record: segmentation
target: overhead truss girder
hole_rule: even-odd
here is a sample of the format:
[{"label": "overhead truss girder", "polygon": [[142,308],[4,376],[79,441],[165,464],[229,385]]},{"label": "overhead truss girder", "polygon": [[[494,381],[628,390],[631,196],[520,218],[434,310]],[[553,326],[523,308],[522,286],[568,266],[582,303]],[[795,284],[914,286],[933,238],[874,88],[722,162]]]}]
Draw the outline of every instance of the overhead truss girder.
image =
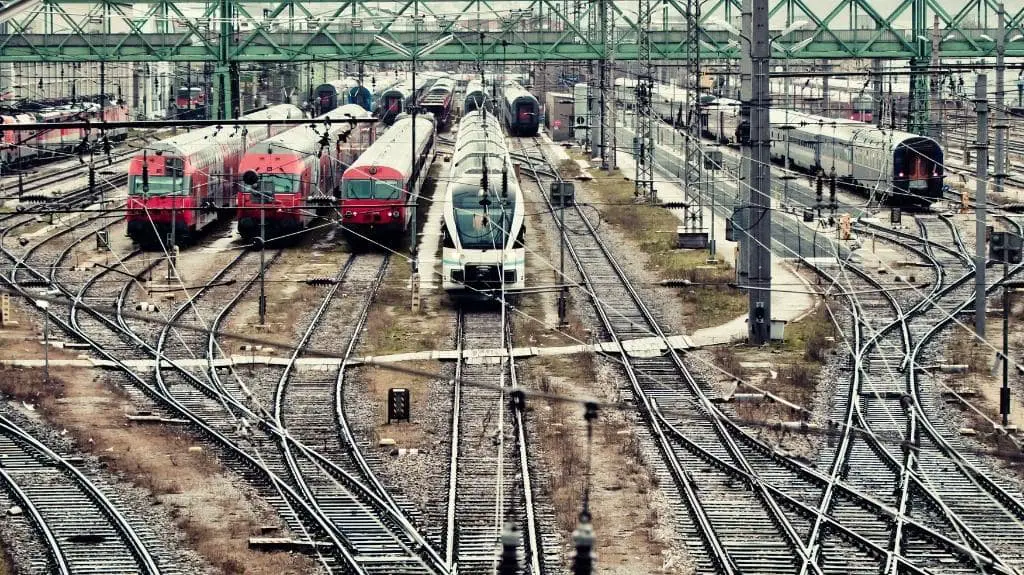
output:
[{"label": "overhead truss girder", "polygon": [[[0,62],[80,61],[167,61],[298,62],[332,60],[365,61],[401,61],[409,59],[374,40],[378,34],[416,51],[451,33],[454,39],[422,59],[458,61],[539,60],[599,60],[607,52],[596,32],[589,29],[596,3],[588,3],[587,15],[562,14],[562,0],[418,1],[420,33],[412,33],[412,2],[382,2],[367,0],[332,1],[310,0],[259,3],[230,0],[230,38],[222,37],[221,2],[193,3],[160,1],[126,3],[111,0],[50,0],[9,20],[6,35],[0,37]],[[933,13],[939,16],[943,58],[975,58],[995,56],[996,10],[995,0],[901,0],[893,9],[882,12],[866,0],[839,0],[827,11],[810,9],[811,0],[772,0],[773,29],[782,29],[784,18],[809,21],[807,26],[773,42],[773,56],[795,59],[927,58],[931,44],[920,39],[931,34],[920,22],[930,23]],[[687,2],[678,0],[652,0],[652,22],[649,36],[652,61],[681,61],[689,59],[685,30]],[[736,59],[740,53],[736,36],[727,27],[741,11],[737,0],[707,0],[701,12],[700,59]],[[635,2],[609,2],[617,23],[616,60],[638,59]],[[1024,57],[1024,8],[1007,13],[1006,57]],[[481,20],[498,23],[490,30]]]}]

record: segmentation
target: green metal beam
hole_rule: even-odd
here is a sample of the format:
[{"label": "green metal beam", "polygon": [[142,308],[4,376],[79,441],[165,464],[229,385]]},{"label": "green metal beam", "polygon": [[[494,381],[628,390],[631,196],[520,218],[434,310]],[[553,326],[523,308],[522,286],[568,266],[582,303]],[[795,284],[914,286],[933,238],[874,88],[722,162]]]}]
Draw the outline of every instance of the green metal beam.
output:
[{"label": "green metal beam", "polygon": [[[443,61],[491,61],[512,60],[547,61],[598,60],[607,50],[590,28],[592,4],[579,18],[564,13],[562,0],[462,0],[456,1],[420,0],[421,33],[412,33],[410,1],[334,0],[277,0],[265,3],[219,0],[202,4],[156,0],[130,4],[112,0],[45,0],[36,8],[11,19],[5,36],[0,36],[0,62],[147,61],[210,62],[222,68],[242,62],[403,61],[407,59],[374,40],[377,35],[394,40],[414,52],[450,33],[455,39],[426,58]],[[931,17],[939,15],[943,58],[980,58],[994,55],[996,30],[994,0],[901,0],[891,9],[882,11],[866,0],[840,0],[830,3],[828,11],[815,9],[808,0],[772,0],[773,29],[782,29],[784,19],[809,21],[809,26],[776,40],[776,53],[794,59],[927,59],[929,47],[919,36],[929,37]],[[734,34],[726,30],[740,10],[737,0],[708,0],[702,10],[701,57],[705,59],[733,59],[739,57]],[[653,0],[652,10],[664,17],[652,19],[651,58],[662,61],[684,61],[687,57],[683,35],[686,3],[678,0]],[[622,39],[615,48],[617,61],[637,59],[635,2],[615,2],[610,5],[620,26],[615,36]],[[1011,38],[1024,31],[1024,8],[1009,15],[1007,29]],[[1024,57],[1024,39],[1006,43],[1007,57]],[[787,48],[810,38],[810,43],[791,53]],[[496,22],[496,28],[489,31],[481,20]]]}]

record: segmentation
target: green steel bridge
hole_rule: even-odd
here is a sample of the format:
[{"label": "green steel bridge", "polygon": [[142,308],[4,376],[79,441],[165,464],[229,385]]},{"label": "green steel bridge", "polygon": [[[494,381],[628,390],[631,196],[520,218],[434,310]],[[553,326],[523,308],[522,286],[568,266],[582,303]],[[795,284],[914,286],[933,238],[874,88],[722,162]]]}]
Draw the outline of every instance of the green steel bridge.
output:
[{"label": "green steel bridge", "polygon": [[[739,31],[740,0],[567,1],[563,0],[504,1],[470,0],[462,2],[431,0],[380,1],[292,0],[259,3],[230,0],[194,2],[103,0],[10,0],[0,12],[0,62],[213,62],[216,86],[228,90],[230,69],[241,63],[384,62],[418,60],[487,62],[494,61],[523,61],[636,60],[641,57],[638,29],[638,5],[649,4],[650,58],[657,62],[684,62],[691,58],[726,60],[740,57],[743,36]],[[773,57],[792,59],[904,59],[920,71],[931,60],[934,45],[944,59],[975,59],[993,56],[1000,42],[1008,58],[1024,56],[1024,0],[1005,4],[1003,29],[998,26],[999,4],[988,0],[771,0],[771,27],[774,32]],[[696,44],[686,32],[692,9],[699,24]]]}]

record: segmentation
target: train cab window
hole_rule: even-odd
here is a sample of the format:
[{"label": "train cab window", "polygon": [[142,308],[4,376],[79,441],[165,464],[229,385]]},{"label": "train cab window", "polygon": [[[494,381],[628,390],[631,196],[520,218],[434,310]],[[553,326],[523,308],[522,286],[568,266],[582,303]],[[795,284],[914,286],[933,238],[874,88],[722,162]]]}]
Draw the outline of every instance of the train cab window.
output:
[{"label": "train cab window", "polygon": [[403,185],[401,181],[375,181],[373,189],[373,199],[395,200],[400,198],[403,190]]},{"label": "train cab window", "polygon": [[185,195],[189,189],[189,184],[190,178],[182,176],[148,176],[148,194],[144,189],[143,177],[139,176],[132,176],[131,191],[132,195],[143,196],[143,195],[152,196]]},{"label": "train cab window", "polygon": [[382,180],[378,181],[365,179],[352,179],[345,183],[345,193],[344,197],[347,199],[366,199],[393,200],[401,198],[403,187],[403,183],[399,181]]},{"label": "train cab window", "polygon": [[468,184],[459,186],[452,194],[456,231],[463,249],[504,249],[507,243],[509,231],[512,225],[515,205],[511,195],[503,199],[494,183],[486,195],[482,197],[479,186]]},{"label": "train cab window", "polygon": [[253,203],[268,203],[273,202],[275,198],[275,194],[283,194],[298,193],[301,182],[298,178],[290,175],[263,174],[255,187],[246,186],[247,191],[251,194],[251,199]]},{"label": "train cab window", "polygon": [[353,179],[345,181],[344,194],[344,198],[349,199],[371,199],[373,191],[372,188],[373,184],[373,180],[357,179]]}]

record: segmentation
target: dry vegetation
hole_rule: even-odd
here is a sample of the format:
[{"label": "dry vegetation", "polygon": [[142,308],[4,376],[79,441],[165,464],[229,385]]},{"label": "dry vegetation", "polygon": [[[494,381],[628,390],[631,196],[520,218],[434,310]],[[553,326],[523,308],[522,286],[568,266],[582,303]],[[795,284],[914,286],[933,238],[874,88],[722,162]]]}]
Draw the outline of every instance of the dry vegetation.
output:
[{"label": "dry vegetation", "polygon": [[[603,410],[594,425],[590,508],[597,531],[596,548],[600,550],[601,572],[610,574],[657,573],[690,573],[678,558],[671,558],[672,548],[659,528],[663,528],[662,507],[655,497],[658,483],[645,464],[638,439],[623,411]],[[546,468],[554,470],[549,487],[559,531],[567,536],[577,527],[586,482],[587,464],[586,428],[580,404],[560,402],[540,404],[534,401],[531,407],[532,417],[544,419],[536,428],[535,437],[541,446]],[[573,395],[590,395],[596,393],[599,379],[592,353],[532,360],[526,365],[524,381],[544,392]],[[665,564],[675,562],[675,566],[666,569]],[[565,536],[567,551],[571,541]]]},{"label": "dry vegetation", "polygon": [[186,432],[164,426],[134,425],[126,422],[125,415],[135,410],[118,388],[103,383],[102,378],[93,372],[55,371],[51,385],[43,387],[41,373],[29,370],[4,370],[0,376],[0,390],[8,397],[36,405],[36,410],[47,422],[66,430],[78,448],[99,458],[107,468],[129,482],[150,492],[154,505],[166,506],[171,517],[184,534],[186,542],[220,572],[227,574],[262,574],[271,575],[308,573],[315,570],[315,564],[307,557],[281,552],[263,553],[248,549],[248,538],[261,532],[262,526],[279,524],[279,520],[263,502],[238,486],[238,480]]},{"label": "dry vegetation", "polygon": [[[822,367],[829,358],[835,345],[833,323],[826,307],[820,304],[800,321],[787,324],[784,341],[765,348],[750,348],[742,346],[720,346],[714,349],[711,360],[715,366],[728,374],[719,374],[717,385],[727,397],[733,393],[756,394],[760,390],[774,394],[799,406],[810,408],[813,403]],[[733,409],[738,419],[769,424],[798,420],[803,416],[783,404],[766,399],[753,401],[746,400],[734,402]],[[762,439],[793,450],[809,450],[813,448],[809,438],[803,441],[795,440],[792,436],[763,427],[757,432]],[[737,385],[738,380],[751,385]],[[744,364],[758,366],[748,369]]]},{"label": "dry vegetation", "polygon": [[[648,257],[648,269],[661,279],[685,279],[695,283],[713,285],[693,286],[676,290],[682,300],[688,329],[693,330],[725,323],[742,314],[747,308],[747,295],[726,285],[734,280],[734,270],[727,263],[707,264],[707,252],[700,250],[680,250],[675,247],[676,229],[681,224],[677,217],[664,208],[634,203],[633,184],[625,180],[617,169],[606,174],[594,172],[594,179],[585,184],[600,200],[597,204],[602,220],[611,224],[635,244]],[[574,160],[563,160],[558,167],[563,177],[572,178],[581,171]]]},{"label": "dry vegetation", "polygon": [[420,311],[414,312],[411,308],[410,282],[411,272],[409,264],[400,258],[393,258],[388,267],[377,295],[369,310],[361,348],[363,354],[370,355],[379,355],[430,350],[449,347],[454,320],[449,310],[435,310],[436,303],[428,298],[422,298]]},{"label": "dry vegetation", "polygon": [[[990,345],[984,345],[962,330],[969,329],[953,325],[953,336],[946,349],[945,363],[966,366],[966,371],[949,374],[934,373],[934,377],[941,378],[950,391],[947,402],[951,407],[960,409],[964,417],[963,426],[975,430],[976,437],[991,453],[1024,478],[1024,459],[1019,448],[993,425],[993,421],[1001,423],[999,411],[999,390],[1002,376],[1001,365],[995,368],[997,355],[994,349],[1001,349],[1002,340],[1001,317],[992,315],[987,323],[986,338]],[[1020,410],[1019,373],[1011,365],[1010,386],[1012,395],[1009,424],[1024,428],[1024,415]],[[1015,323],[1011,318],[1010,347],[1011,360],[1015,360],[1021,334],[1014,329]],[[955,397],[954,392],[982,413],[984,417]],[[1013,316],[1018,317],[1022,315],[1019,308],[1013,310]]]}]

